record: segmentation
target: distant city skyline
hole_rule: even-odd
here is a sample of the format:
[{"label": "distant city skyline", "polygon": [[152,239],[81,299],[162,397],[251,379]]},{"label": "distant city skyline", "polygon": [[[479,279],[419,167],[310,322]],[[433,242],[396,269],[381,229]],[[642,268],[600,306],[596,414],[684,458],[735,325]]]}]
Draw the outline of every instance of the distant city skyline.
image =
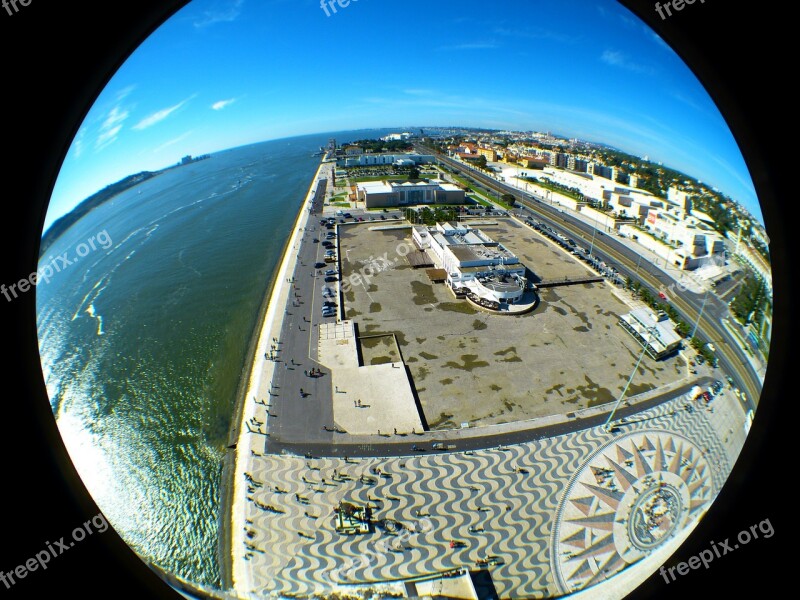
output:
[{"label": "distant city skyline", "polygon": [[178,162],[185,154],[203,154],[274,139],[337,131],[409,126],[456,126],[523,131],[543,131],[607,145],[680,171],[731,197],[763,223],[753,183],[734,138],[710,97],[678,56],[644,23],[614,0],[564,2],[552,6],[509,0],[487,12],[485,3],[470,0],[429,3],[413,0],[394,6],[372,0],[363,0],[327,17],[316,0],[195,0],[182,9],[145,41],[113,77],[90,110],[68,152],[54,190],[44,228],[103,187],[141,170],[156,170]]}]

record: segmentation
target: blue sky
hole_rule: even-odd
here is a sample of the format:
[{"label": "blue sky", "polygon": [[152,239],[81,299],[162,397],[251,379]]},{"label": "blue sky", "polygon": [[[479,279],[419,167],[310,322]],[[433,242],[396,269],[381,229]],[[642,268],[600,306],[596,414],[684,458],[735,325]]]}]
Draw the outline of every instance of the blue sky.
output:
[{"label": "blue sky", "polygon": [[403,0],[357,0],[327,17],[317,0],[193,0],[145,41],[114,76],[91,109],[69,151],[53,193],[45,227],[94,192],[134,172],[168,166],[186,154],[200,154],[276,138],[350,129],[404,126],[465,126],[547,131],[604,143],[683,171],[730,195],[761,220],[761,215],[751,178],[731,133],[707,93],[677,55],[643,23],[613,0],[498,0],[490,4],[473,0]]}]

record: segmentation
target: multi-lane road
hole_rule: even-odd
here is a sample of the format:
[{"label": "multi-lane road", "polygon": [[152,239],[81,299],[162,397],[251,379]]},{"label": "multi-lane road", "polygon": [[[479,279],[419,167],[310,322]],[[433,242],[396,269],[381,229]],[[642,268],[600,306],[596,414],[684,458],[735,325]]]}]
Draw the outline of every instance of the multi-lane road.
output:
[{"label": "multi-lane road", "polygon": [[[605,263],[615,268],[623,277],[630,276],[638,279],[655,293],[665,289],[677,289],[679,284],[659,267],[642,259],[640,255],[611,235],[598,231],[586,223],[572,217],[566,212],[547,203],[544,198],[498,181],[470,167],[441,155],[437,155],[438,160],[449,167],[459,170],[477,183],[499,194],[511,194],[523,200],[518,203],[518,210],[549,226],[570,238],[584,240],[587,248],[593,238],[593,255],[602,257]],[[737,387],[747,393],[747,409],[755,409],[761,392],[762,382],[742,349],[721,322],[729,316],[728,305],[713,293],[699,294],[686,290],[679,293],[671,292],[668,299],[688,324],[694,324],[702,313],[698,327],[699,336],[715,345],[720,369],[733,379]]]}]

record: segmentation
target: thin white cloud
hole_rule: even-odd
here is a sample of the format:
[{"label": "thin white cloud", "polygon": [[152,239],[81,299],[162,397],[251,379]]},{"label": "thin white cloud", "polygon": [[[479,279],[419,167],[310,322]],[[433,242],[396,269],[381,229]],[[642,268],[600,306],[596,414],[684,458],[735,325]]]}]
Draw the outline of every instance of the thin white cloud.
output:
[{"label": "thin white cloud", "polygon": [[95,149],[99,151],[103,149],[114,142],[117,138],[122,129],[124,123],[129,116],[130,112],[119,105],[115,105],[109,112],[100,127],[99,133],[95,143]]},{"label": "thin white cloud", "polygon": [[640,64],[632,61],[624,54],[618,51],[606,49],[600,57],[601,61],[609,65],[640,74],[645,74],[652,75],[654,72],[652,67]]},{"label": "thin white cloud", "polygon": [[529,27],[524,29],[503,27],[495,27],[494,33],[502,36],[536,40],[546,40],[563,43],[573,43],[577,41],[577,37],[553,30],[546,29],[538,27]]},{"label": "thin white cloud", "polygon": [[85,137],[86,133],[86,128],[82,127],[76,136],[74,144],[74,148],[73,155],[75,159],[80,158],[83,153],[84,147],[83,141]]},{"label": "thin white cloud", "polygon": [[484,50],[498,48],[498,44],[494,42],[474,42],[470,43],[466,43],[449,46],[440,47],[439,50],[450,51]]},{"label": "thin white cloud", "polygon": [[218,101],[211,105],[211,109],[216,111],[220,111],[224,109],[234,103],[238,99],[234,98],[230,98],[232,99],[222,100]]},{"label": "thin white cloud", "polygon": [[182,141],[188,137],[193,133],[193,130],[190,130],[177,137],[170,140],[162,144],[153,150],[154,153],[158,153],[165,149],[178,143]]},{"label": "thin white cloud", "polygon": [[135,84],[131,84],[122,89],[117,92],[116,97],[117,102],[121,102],[123,100],[128,96],[135,90],[136,86]]},{"label": "thin white cloud", "polygon": [[184,106],[188,102],[195,97],[194,95],[184,100],[173,106],[165,108],[154,113],[143,119],[132,128],[136,130],[143,130],[153,126],[164,120]]},{"label": "thin white cloud", "polygon": [[216,2],[210,9],[204,11],[193,23],[196,28],[201,29],[217,23],[234,22],[240,15],[244,0],[224,0]]}]

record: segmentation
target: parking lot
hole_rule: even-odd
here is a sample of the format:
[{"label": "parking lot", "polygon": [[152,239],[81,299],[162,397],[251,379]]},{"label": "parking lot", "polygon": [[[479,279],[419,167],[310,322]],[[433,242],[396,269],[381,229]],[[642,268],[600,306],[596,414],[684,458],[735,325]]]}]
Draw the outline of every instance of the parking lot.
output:
[{"label": "parking lot", "polygon": [[[427,421],[432,429],[507,422],[572,411],[614,400],[621,391],[638,358],[640,347],[617,323],[619,315],[631,309],[612,294],[609,284],[597,283],[541,290],[541,303],[534,312],[521,316],[489,315],[455,299],[444,284],[431,284],[424,270],[413,270],[397,251],[402,243],[410,244],[410,230],[369,231],[374,222],[340,227],[342,272],[343,280],[363,270],[378,257],[386,257],[389,268],[350,288],[344,295],[345,316],[357,322],[362,335],[396,334],[402,356],[411,371]],[[582,262],[531,229],[503,217],[480,229],[518,255],[540,281],[582,277],[590,274]],[[679,356],[656,362],[645,356],[628,392],[632,395],[673,382],[685,375],[685,365]],[[362,353],[371,360],[386,361],[394,347],[382,341]]]}]

